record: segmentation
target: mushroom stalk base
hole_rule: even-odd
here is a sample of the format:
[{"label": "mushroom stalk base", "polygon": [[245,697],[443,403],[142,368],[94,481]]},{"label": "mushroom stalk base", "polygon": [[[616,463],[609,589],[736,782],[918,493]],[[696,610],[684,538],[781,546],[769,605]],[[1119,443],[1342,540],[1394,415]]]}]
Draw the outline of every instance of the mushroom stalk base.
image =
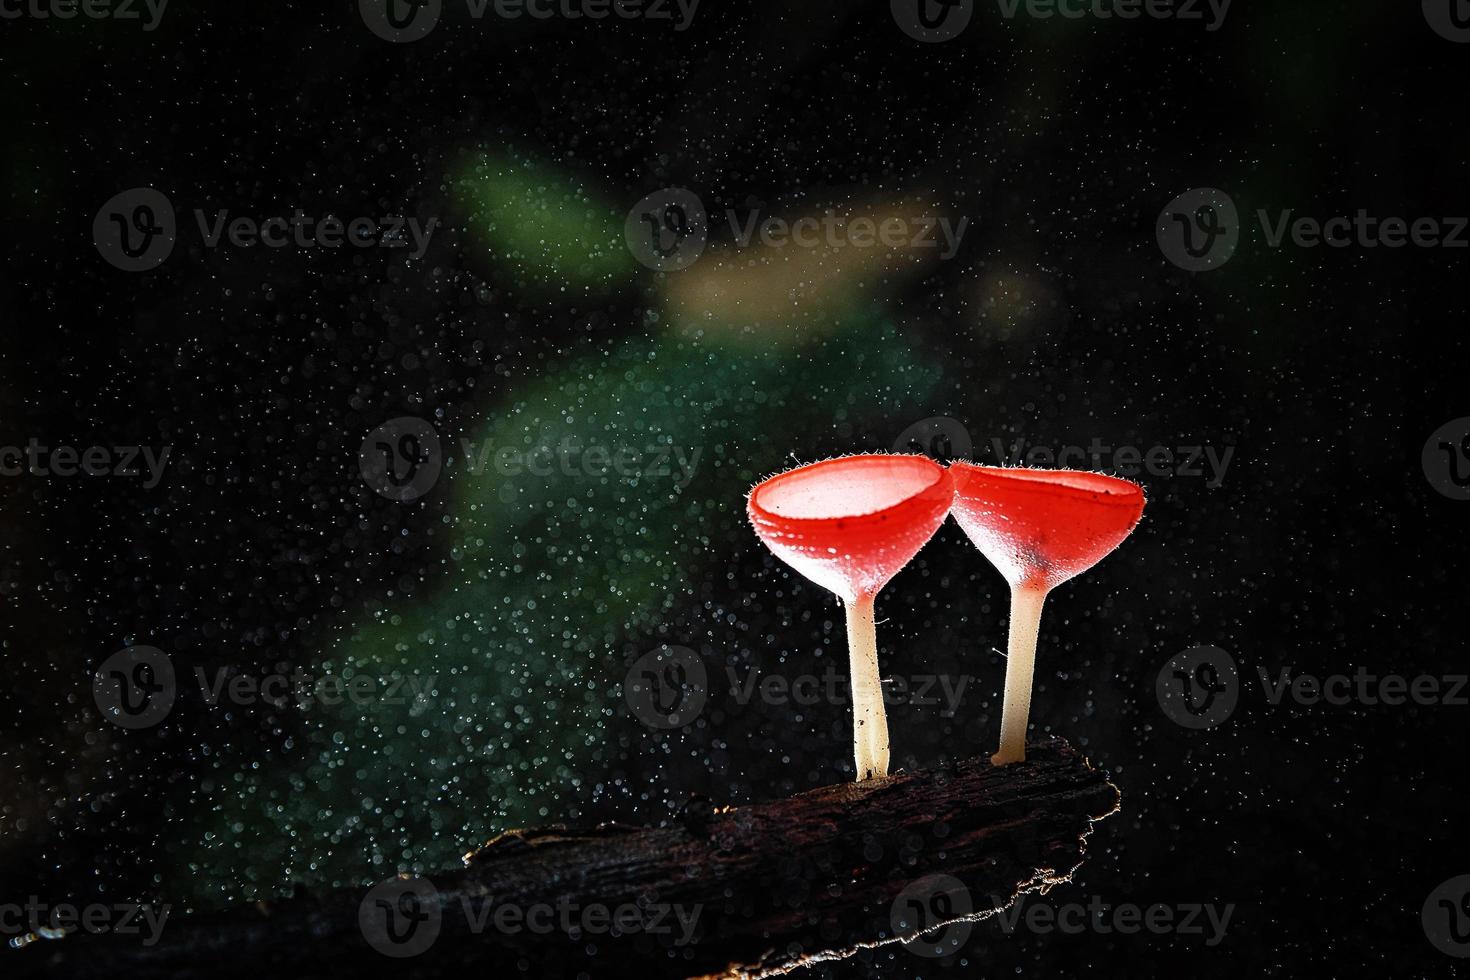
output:
[{"label": "mushroom stalk base", "polygon": [[846,604],[846,620],[849,648],[853,719],[854,754],[857,781],[884,777],[888,774],[889,752],[888,730],[877,654],[874,597],[866,595]]},{"label": "mushroom stalk base", "polygon": [[999,751],[991,757],[992,763],[999,766],[1024,761],[1026,733],[1028,723],[1036,652],[1042,608],[1047,594],[1045,590],[1015,587],[1011,593],[1008,651],[1002,717],[1002,733]]}]

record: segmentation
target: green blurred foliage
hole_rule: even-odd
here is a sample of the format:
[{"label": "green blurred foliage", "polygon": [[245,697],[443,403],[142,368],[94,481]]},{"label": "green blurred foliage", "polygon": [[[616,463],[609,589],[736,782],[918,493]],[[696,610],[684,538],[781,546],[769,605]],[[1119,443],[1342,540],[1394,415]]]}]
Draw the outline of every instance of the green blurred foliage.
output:
[{"label": "green blurred foliage", "polygon": [[637,268],[623,241],[622,215],[579,180],[513,149],[501,152],[476,151],[451,174],[450,185],[455,203],[466,215],[468,225],[486,248],[497,271],[511,278],[515,287],[532,299],[550,298],[572,289],[593,293],[608,291],[625,285]]},{"label": "green blurred foliage", "polygon": [[[206,905],[274,892],[292,881],[355,883],[405,868],[429,870],[451,865],[469,845],[508,827],[576,817],[595,780],[620,767],[618,731],[634,723],[615,715],[627,646],[655,634],[673,606],[692,604],[698,577],[721,567],[735,535],[745,534],[744,497],[751,484],[804,448],[769,439],[771,432],[810,431],[816,443],[843,420],[914,414],[938,381],[938,369],[916,363],[900,330],[881,313],[843,309],[824,337],[803,332],[797,342],[750,344],[750,334],[774,337],[790,329],[779,323],[752,324],[742,341],[692,338],[674,329],[555,365],[499,406],[453,457],[435,493],[451,493],[446,569],[435,592],[348,628],[321,651],[320,670],[378,678],[381,690],[397,678],[436,679],[434,687],[410,706],[372,704],[313,709],[307,734],[288,752],[239,759],[233,782],[216,786],[183,826],[208,826],[209,832],[180,848],[167,890]],[[588,232],[573,245],[529,247],[566,229],[587,231],[589,215],[606,212],[563,181],[528,175],[481,198],[526,202],[531,188],[552,188],[574,215],[515,229],[526,281],[547,282],[571,268],[585,285],[601,281],[624,263],[599,253],[603,239]],[[585,472],[583,449],[637,453],[639,473]],[[647,474],[661,447],[669,449],[668,474]]]}]

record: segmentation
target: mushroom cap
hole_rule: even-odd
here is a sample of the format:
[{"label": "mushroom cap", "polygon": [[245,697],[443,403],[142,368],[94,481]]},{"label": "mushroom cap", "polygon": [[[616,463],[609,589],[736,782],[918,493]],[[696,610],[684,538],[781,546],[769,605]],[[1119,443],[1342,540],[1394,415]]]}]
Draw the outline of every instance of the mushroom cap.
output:
[{"label": "mushroom cap", "polygon": [[1085,471],[987,467],[957,461],[950,466],[955,482],[954,514],[960,526],[1012,586],[1048,590],[1092,567],[1121,543],[1139,522],[1145,501],[1141,486],[1131,481]]},{"label": "mushroom cap", "polygon": [[757,534],[777,557],[811,580],[849,602],[876,594],[917,552],[945,519],[953,500],[953,479],[948,470],[924,456],[875,454],[835,458],[785,471],[758,484],[748,496],[748,516]]}]

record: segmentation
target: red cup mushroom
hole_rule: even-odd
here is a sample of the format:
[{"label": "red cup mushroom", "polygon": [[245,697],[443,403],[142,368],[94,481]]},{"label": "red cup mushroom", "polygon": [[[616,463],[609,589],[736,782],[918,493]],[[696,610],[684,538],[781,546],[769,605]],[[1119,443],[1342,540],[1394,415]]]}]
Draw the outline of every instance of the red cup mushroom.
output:
[{"label": "red cup mushroom", "polygon": [[926,457],[903,455],[859,455],[832,459],[783,472],[757,485],[748,496],[748,516],[757,534],[776,556],[812,581],[837,595],[846,608],[854,729],[854,754],[858,781],[887,775],[889,754],[888,735],[877,657],[874,602],[877,593],[926,543],[948,514],[954,496],[951,473]]},{"label": "red cup mushroom", "polygon": [[956,484],[953,512],[963,530],[1011,586],[1011,609],[1000,750],[991,761],[1000,766],[1024,760],[1036,646],[1043,603],[1051,589],[1088,569],[1114,550],[1139,522],[1145,501],[1141,486],[1130,481],[1083,471],[984,467],[958,461],[950,466]]}]

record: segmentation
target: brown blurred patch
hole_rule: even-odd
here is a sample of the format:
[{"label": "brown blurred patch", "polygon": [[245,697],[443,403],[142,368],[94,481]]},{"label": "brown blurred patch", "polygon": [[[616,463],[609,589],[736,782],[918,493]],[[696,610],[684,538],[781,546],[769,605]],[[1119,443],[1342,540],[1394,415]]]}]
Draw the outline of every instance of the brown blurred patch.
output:
[{"label": "brown blurred patch", "polygon": [[828,333],[863,305],[882,302],[897,286],[941,261],[974,228],[974,217],[958,215],[916,196],[893,200],[869,199],[825,206],[819,210],[762,210],[711,215],[713,245],[688,269],[661,277],[661,299],[672,326],[683,334],[757,345],[795,345],[812,336]]}]

